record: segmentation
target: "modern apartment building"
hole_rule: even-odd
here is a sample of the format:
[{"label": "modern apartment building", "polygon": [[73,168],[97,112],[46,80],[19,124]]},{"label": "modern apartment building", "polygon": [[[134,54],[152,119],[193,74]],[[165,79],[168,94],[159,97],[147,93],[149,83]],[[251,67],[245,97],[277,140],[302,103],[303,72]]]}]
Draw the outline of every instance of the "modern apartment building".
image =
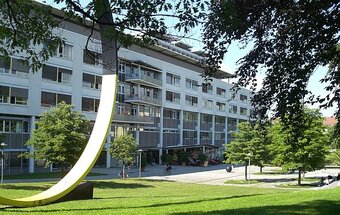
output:
[{"label": "modern apartment building", "polygon": [[[222,71],[209,83],[205,83],[201,75],[203,70],[198,63],[202,58],[199,52],[191,52],[189,46],[183,43],[169,39],[163,39],[146,48],[134,45],[128,48],[119,48],[119,80],[116,110],[107,142],[111,141],[114,137],[124,132],[133,133],[141,148],[148,154],[148,158],[158,162],[162,154],[185,150],[193,152],[203,151],[213,157],[221,157],[224,143],[231,142],[231,133],[235,131],[238,122],[249,119],[251,109],[250,100],[250,92],[242,88],[232,99],[231,84],[221,80],[231,75]],[[70,21],[63,21],[55,33],[64,38],[64,43],[55,51],[55,55],[48,60],[40,70],[34,73],[15,56],[8,58],[1,57],[0,62],[0,133],[4,133],[6,138],[5,159],[5,173],[10,174],[43,171],[42,162],[29,159],[18,158],[19,153],[29,150],[25,145],[34,128],[34,124],[42,112],[47,111],[61,101],[72,104],[88,118],[94,121],[99,103],[102,77],[102,72],[100,55],[101,50],[98,32],[94,32],[94,38],[88,45],[89,52],[84,50],[89,30]],[[116,165],[116,160],[111,158],[105,147],[96,165],[109,167]]]}]

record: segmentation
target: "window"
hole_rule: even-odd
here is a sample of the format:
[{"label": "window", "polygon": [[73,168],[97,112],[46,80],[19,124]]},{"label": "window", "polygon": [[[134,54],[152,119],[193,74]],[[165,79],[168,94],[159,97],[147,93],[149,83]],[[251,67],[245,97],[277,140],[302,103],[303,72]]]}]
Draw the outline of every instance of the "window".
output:
[{"label": "window", "polygon": [[247,103],[248,101],[248,99],[246,95],[244,95],[240,94],[240,101],[243,103]]},{"label": "window", "polygon": [[189,112],[184,112],[184,116],[183,116],[185,121],[189,121],[192,122],[197,121],[197,114]]},{"label": "window", "polygon": [[229,113],[237,114],[237,106],[231,105],[229,107]]},{"label": "window", "polygon": [[98,111],[99,103],[100,100],[98,99],[92,98],[82,97],[82,111],[95,112],[97,112]]},{"label": "window", "polygon": [[121,103],[124,103],[125,99],[125,86],[121,84],[119,84],[118,87],[118,91],[116,100]]},{"label": "window", "polygon": [[9,103],[10,93],[10,87],[2,86],[0,86],[0,103]]},{"label": "window", "polygon": [[204,108],[208,109],[212,109],[212,102],[213,104],[212,100],[209,100],[203,99],[202,102]]},{"label": "window", "polygon": [[44,65],[43,64],[42,73],[42,77],[43,79],[52,81],[65,84],[71,84],[72,70],[65,69],[52,66]]},{"label": "window", "polygon": [[225,118],[223,117],[216,116],[215,119],[215,123],[218,124],[225,124]]},{"label": "window", "polygon": [[6,120],[0,119],[0,132],[2,133],[4,132],[9,133],[7,132],[16,133],[28,133],[29,131],[29,123],[28,121],[16,120]]},{"label": "window", "polygon": [[212,120],[212,115],[202,114],[201,115],[201,122],[205,123],[210,122],[211,124]]},{"label": "window", "polygon": [[247,108],[240,107],[240,115],[245,116],[247,116]]},{"label": "window", "polygon": [[187,78],[186,81],[186,88],[191,89],[197,91],[198,82],[194,80],[190,79]]},{"label": "window", "polygon": [[2,120],[1,118],[0,123],[0,132],[10,132],[10,121],[8,120]]},{"label": "window", "polygon": [[0,56],[0,73],[5,73],[15,75],[17,76],[28,77],[29,70],[29,66],[28,61],[24,60],[21,60],[13,58],[2,56]]},{"label": "window", "polygon": [[83,87],[85,87],[95,89],[101,89],[102,81],[102,77],[100,76],[84,73],[83,74]]},{"label": "window", "polygon": [[169,110],[164,110],[164,118],[173,119],[179,119],[180,117],[180,113],[179,111]]},{"label": "window", "polygon": [[216,102],[217,110],[223,112],[225,112],[226,108],[226,104],[221,102]]},{"label": "window", "polygon": [[180,86],[180,76],[175,75],[170,73],[166,73],[166,83],[177,86]]},{"label": "window", "polygon": [[22,105],[27,105],[28,93],[28,89],[12,87],[0,86],[0,103],[6,103]]},{"label": "window", "polygon": [[72,47],[73,49],[72,45],[67,44],[64,42],[58,46],[54,54],[54,56],[61,57],[61,58],[70,59],[71,61],[72,57]]},{"label": "window", "polygon": [[148,106],[140,105],[139,108],[139,116],[145,117],[149,117],[150,115],[150,107]]},{"label": "window", "polygon": [[212,93],[213,88],[210,83],[203,83],[202,86],[202,92],[209,94],[213,94]]},{"label": "window", "polygon": [[222,88],[217,87],[216,90],[217,95],[222,96],[220,97],[225,97],[226,95],[226,90]]},{"label": "window", "polygon": [[169,91],[166,91],[166,100],[167,102],[180,103],[180,94],[178,93],[173,92]]},{"label": "window", "polygon": [[257,116],[255,115],[256,113],[254,109],[250,109],[250,115],[253,119],[254,118]]},{"label": "window", "polygon": [[10,98],[11,98],[10,101],[11,104],[26,105],[27,105],[28,93],[28,89],[19,88],[11,87]]},{"label": "window", "polygon": [[44,107],[51,107],[56,106],[57,103],[61,103],[63,101],[67,104],[71,104],[71,95],[62,94],[47,92],[42,91],[41,94],[41,106]]},{"label": "window", "polygon": [[83,52],[83,62],[87,64],[94,65],[100,65],[101,61],[101,54],[97,52],[92,51],[84,49]]},{"label": "window", "polygon": [[186,95],[185,97],[186,105],[197,107],[198,102],[198,98],[193,96]]}]

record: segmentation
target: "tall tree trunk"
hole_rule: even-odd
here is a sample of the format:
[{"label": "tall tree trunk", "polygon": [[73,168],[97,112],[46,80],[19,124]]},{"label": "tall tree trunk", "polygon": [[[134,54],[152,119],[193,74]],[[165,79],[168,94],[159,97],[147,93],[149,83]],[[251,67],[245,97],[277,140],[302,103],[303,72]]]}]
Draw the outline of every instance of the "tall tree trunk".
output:
[{"label": "tall tree trunk", "polygon": [[114,24],[111,10],[109,0],[93,0],[94,4],[95,16],[100,20],[99,27],[101,40],[102,54],[103,71],[103,75],[108,74],[118,74],[118,56],[117,39],[114,35],[115,29],[113,24]]},{"label": "tall tree trunk", "polygon": [[298,171],[298,185],[301,186],[301,168],[299,168]]},{"label": "tall tree trunk", "polygon": [[245,178],[246,182],[248,179],[248,172],[247,169],[248,171],[248,166],[249,165],[245,164]]},{"label": "tall tree trunk", "polygon": [[263,171],[263,166],[260,166],[260,172],[262,175]]}]

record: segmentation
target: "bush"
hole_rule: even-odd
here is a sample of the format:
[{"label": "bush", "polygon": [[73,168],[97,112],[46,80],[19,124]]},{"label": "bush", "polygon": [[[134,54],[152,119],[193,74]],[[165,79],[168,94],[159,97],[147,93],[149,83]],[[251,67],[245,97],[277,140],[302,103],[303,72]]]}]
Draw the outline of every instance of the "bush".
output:
[{"label": "bush", "polygon": [[179,163],[188,162],[189,153],[186,151],[180,151],[178,155]]},{"label": "bush", "polygon": [[174,159],[173,155],[169,154],[163,154],[161,157],[162,162],[165,163],[172,163],[173,159]]},{"label": "bush", "polygon": [[198,159],[202,162],[208,161],[207,160],[207,155],[203,153],[200,153],[198,157]]}]

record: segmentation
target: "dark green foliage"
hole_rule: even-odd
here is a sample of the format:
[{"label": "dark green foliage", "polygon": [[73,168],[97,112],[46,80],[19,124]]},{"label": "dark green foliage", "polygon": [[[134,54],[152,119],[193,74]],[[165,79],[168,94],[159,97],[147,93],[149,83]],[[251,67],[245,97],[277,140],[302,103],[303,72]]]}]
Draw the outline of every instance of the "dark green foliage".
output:
[{"label": "dark green foliage", "polygon": [[147,158],[145,153],[142,153],[141,163],[141,167],[145,168],[147,164]]},{"label": "dark green foliage", "polygon": [[199,159],[202,163],[203,162],[207,161],[207,155],[204,153],[200,153],[198,156],[198,161]]},{"label": "dark green foliage", "polygon": [[181,163],[186,162],[184,163],[188,162],[189,153],[188,152],[183,150],[184,151],[180,151],[178,155],[179,163]]},{"label": "dark green foliage", "polygon": [[305,108],[303,116],[303,125],[299,130],[300,135],[297,140],[291,136],[294,132],[291,130],[297,128],[283,126],[280,122],[276,122],[272,128],[270,133],[271,133],[272,144],[271,148],[275,157],[274,164],[281,165],[284,169],[289,170],[295,169],[299,170],[299,185],[301,182],[301,173],[304,172],[320,169],[324,167],[326,160],[326,155],[328,152],[328,139],[325,133],[325,128],[323,125],[323,119],[319,111]]},{"label": "dark green foliage", "polygon": [[[204,0],[200,1],[194,0],[177,1],[173,2],[154,0],[137,1],[131,0],[120,0],[116,1],[102,0],[94,0],[87,3],[79,1],[69,0],[54,0],[54,6],[61,6],[64,13],[64,19],[76,22],[92,30],[99,25],[102,41],[103,37],[110,44],[107,48],[117,49],[116,45],[112,46],[111,42],[114,41],[125,47],[129,46],[133,44],[146,45],[154,43],[154,40],[150,37],[158,37],[162,38],[164,34],[168,34],[176,29],[178,35],[189,33],[190,29],[200,24],[204,19],[209,1]],[[57,27],[60,23],[60,18],[53,15],[51,7],[36,2],[31,0],[4,0],[0,2],[0,14],[2,14],[0,22],[0,42],[4,43],[4,46],[0,46],[0,55],[20,54],[23,52],[28,54],[26,58],[31,61],[31,67],[36,70],[51,56],[63,39],[57,35],[52,33],[52,28]],[[172,18],[171,26],[166,22],[165,18]],[[30,49],[37,45],[43,45],[42,49]],[[127,31],[133,33],[128,35]],[[133,36],[136,32],[138,36]],[[91,32],[89,37],[92,37]]]},{"label": "dark green foliage", "polygon": [[173,162],[174,156],[170,154],[162,154],[161,159],[163,163],[172,163]]},{"label": "dark green foliage", "polygon": [[64,165],[73,165],[79,158],[86,144],[89,126],[89,122],[82,114],[72,109],[74,107],[63,102],[49,111],[42,114],[40,120],[36,122],[36,127],[31,138],[27,143],[28,146],[33,146],[35,151],[31,154],[25,154],[28,156],[32,156],[38,160],[46,160],[46,166],[52,164],[59,164],[63,170]]},{"label": "dark green foliage", "polygon": [[[61,40],[58,35],[54,35],[51,31],[52,28],[58,26],[57,20],[52,17],[51,12],[52,8],[35,2],[31,0],[2,0],[0,3],[0,12],[1,16],[0,23],[0,45],[0,56],[3,55],[7,56],[9,55],[18,54],[25,58],[31,62],[31,67],[34,71],[42,66],[42,62],[48,59],[56,49]],[[31,48],[38,45],[44,45],[38,49]]]},{"label": "dark green foliage", "polygon": [[[234,74],[238,79],[237,87],[250,85],[252,89],[256,88],[256,76],[261,71],[265,71],[266,76],[261,90],[255,93],[253,101],[259,116],[264,117],[269,109],[274,108],[275,115],[280,118],[285,126],[295,128],[290,131],[294,133],[302,126],[301,122],[303,118],[303,108],[305,103],[320,101],[324,108],[336,105],[339,110],[340,98],[339,94],[340,84],[340,75],[339,71],[340,51],[336,48],[340,38],[340,4],[338,0],[313,1],[260,1],[232,0],[214,1],[205,28],[203,37],[209,57],[207,63],[211,66],[216,68],[209,71],[214,72],[228,50],[228,46],[234,41],[238,42],[244,47],[250,47],[250,51],[237,62],[239,66]],[[317,98],[313,97],[307,89],[309,79],[318,66],[326,66],[330,62],[331,66],[326,76],[321,82],[326,82],[328,95]],[[291,136],[296,142],[300,134],[296,133]],[[337,115],[338,122],[340,122],[340,113],[338,110]]]}]

